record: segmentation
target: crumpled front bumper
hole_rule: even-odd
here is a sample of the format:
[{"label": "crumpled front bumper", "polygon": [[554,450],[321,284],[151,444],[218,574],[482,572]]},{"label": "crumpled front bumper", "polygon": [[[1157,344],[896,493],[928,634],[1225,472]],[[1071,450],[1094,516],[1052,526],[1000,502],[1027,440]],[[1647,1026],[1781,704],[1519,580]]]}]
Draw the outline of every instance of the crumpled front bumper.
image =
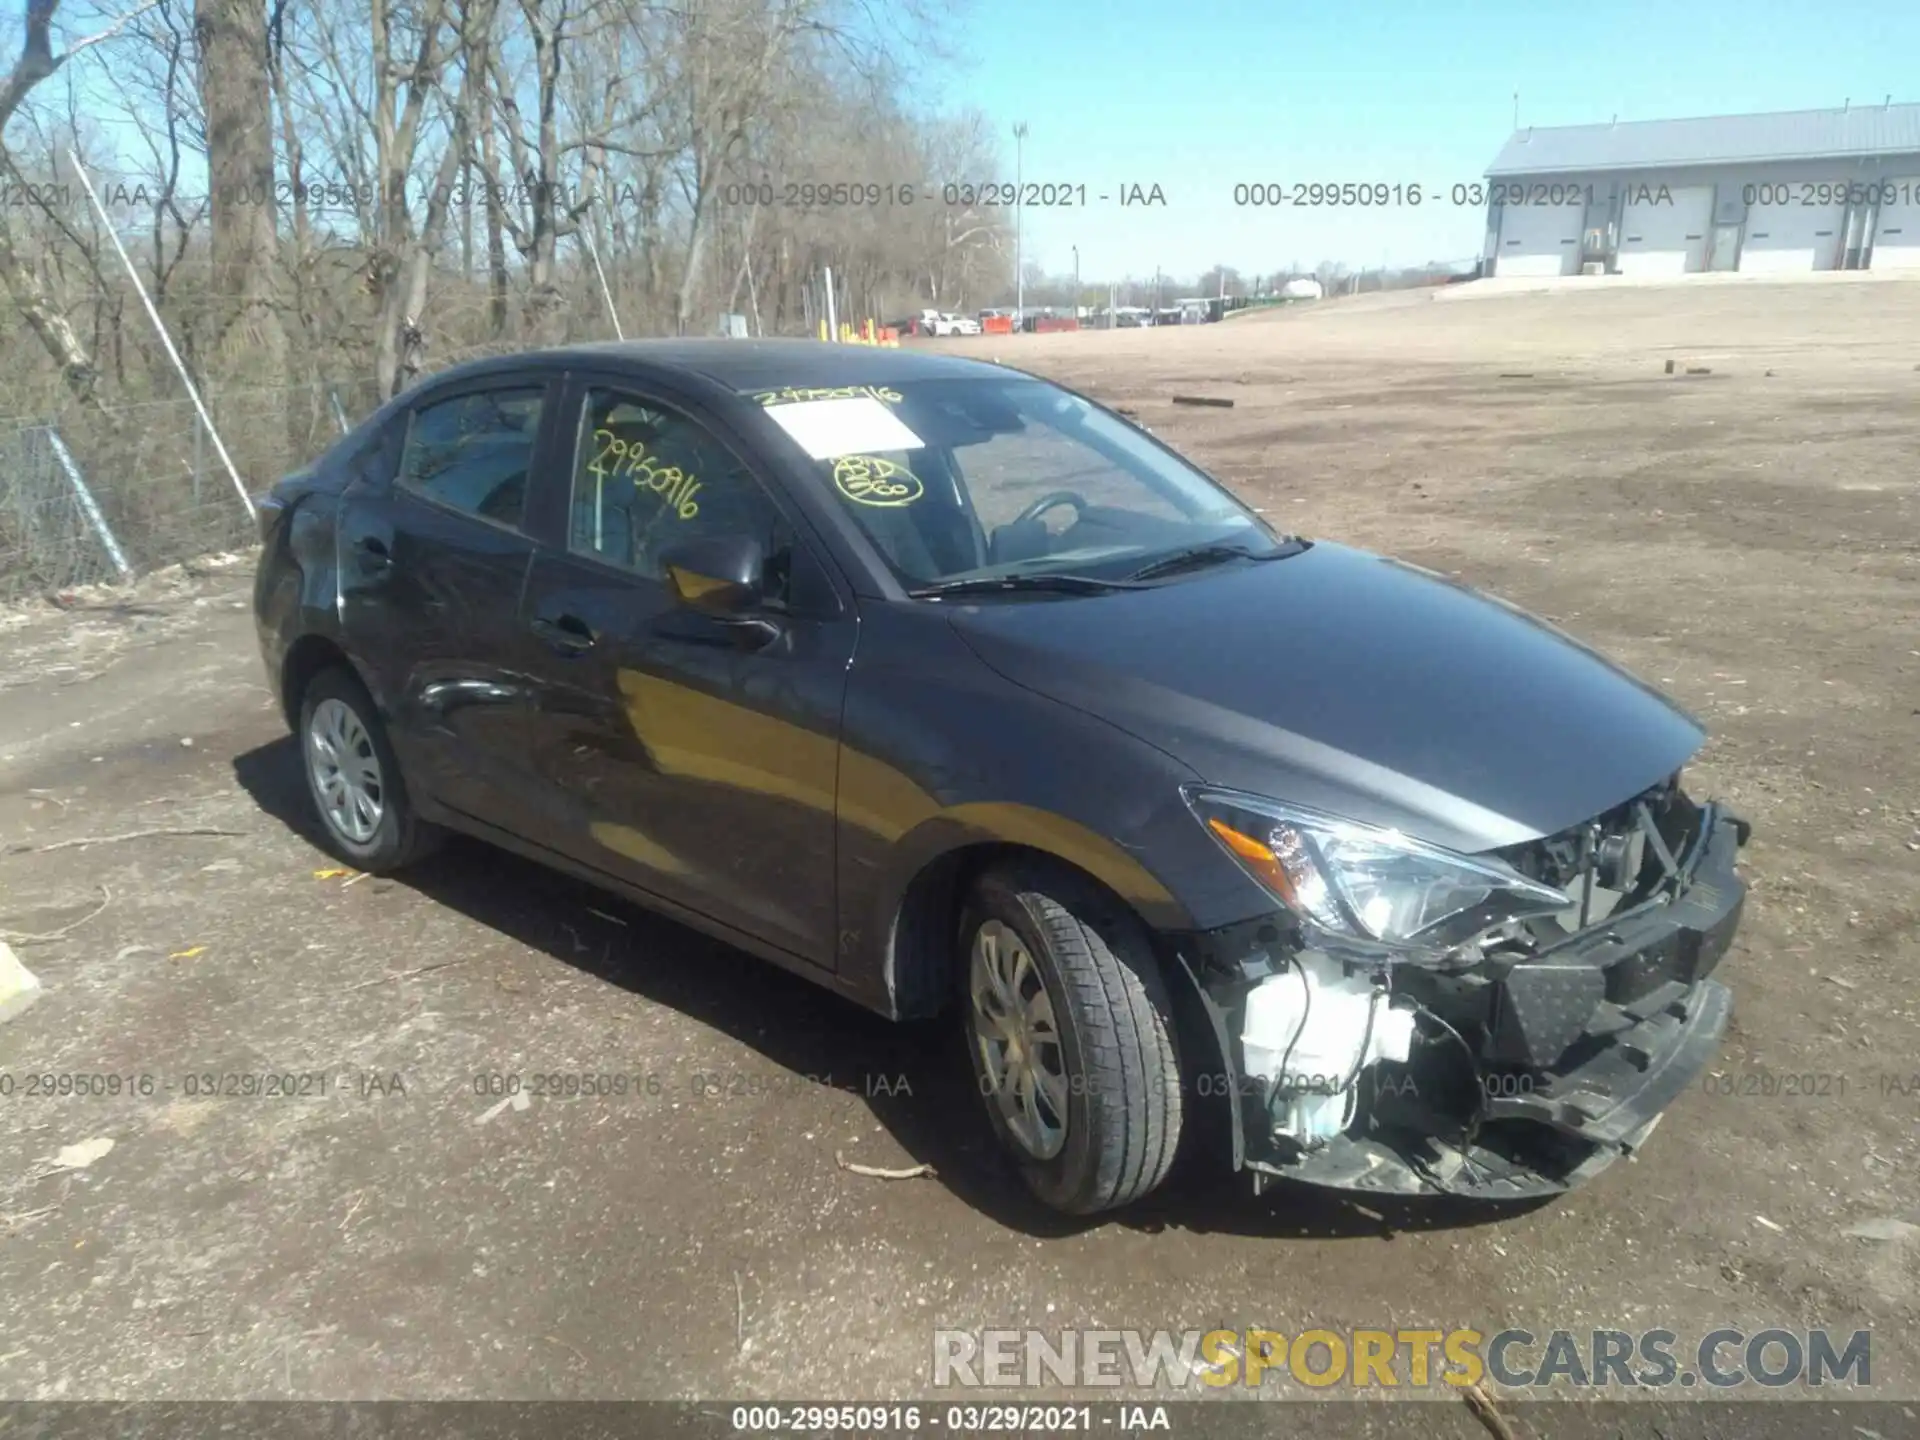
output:
[{"label": "crumpled front bumper", "polygon": [[[1539,1090],[1519,1096],[1488,1096],[1489,1114],[1473,1138],[1417,1134],[1339,1136],[1320,1149],[1286,1161],[1248,1162],[1254,1170],[1314,1185],[1379,1194],[1449,1194],[1488,1200],[1523,1200],[1569,1191],[1640,1147],[1670,1106],[1713,1059],[1731,1013],[1731,993],[1724,985],[1704,979],[1683,999],[1616,1038],[1598,1058],[1547,1079]],[[1543,1132],[1516,1146],[1507,1127],[1534,1127]]]},{"label": "crumpled front bumper", "polygon": [[[1681,859],[1684,881],[1677,897],[1594,928],[1517,967],[1497,982],[1448,992],[1443,981],[1409,970],[1395,980],[1396,992],[1408,984],[1455,1035],[1403,1066],[1383,1062],[1362,1073],[1357,1120],[1344,1132],[1310,1151],[1268,1134],[1265,1100],[1258,1083],[1233,1082],[1236,1161],[1263,1182],[1272,1177],[1374,1195],[1454,1195],[1494,1201],[1531,1199],[1572,1189],[1638,1148],[1714,1057],[1731,1016],[1732,993],[1710,976],[1729,947],[1740,919],[1747,887],[1735,872],[1735,858],[1749,831],[1746,823],[1719,807],[1705,806],[1695,842]],[[1218,1037],[1232,1056],[1231,983],[1206,988]],[[1225,975],[1217,948],[1198,974]]]}]

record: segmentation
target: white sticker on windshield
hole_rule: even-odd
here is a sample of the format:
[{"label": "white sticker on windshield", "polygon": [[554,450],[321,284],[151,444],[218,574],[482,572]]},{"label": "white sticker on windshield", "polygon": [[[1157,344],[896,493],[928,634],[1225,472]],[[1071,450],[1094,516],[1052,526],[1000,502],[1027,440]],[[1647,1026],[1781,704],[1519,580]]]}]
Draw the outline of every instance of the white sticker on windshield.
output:
[{"label": "white sticker on windshield", "polygon": [[802,402],[769,407],[767,412],[813,459],[833,459],[844,455],[882,453],[923,448],[925,442],[877,399],[863,397]]}]

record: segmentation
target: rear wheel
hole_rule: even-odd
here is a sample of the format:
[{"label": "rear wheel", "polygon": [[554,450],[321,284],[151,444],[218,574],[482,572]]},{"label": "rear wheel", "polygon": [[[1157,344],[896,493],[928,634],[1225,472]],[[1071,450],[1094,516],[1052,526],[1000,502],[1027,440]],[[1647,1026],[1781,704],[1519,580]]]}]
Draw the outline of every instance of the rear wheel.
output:
[{"label": "rear wheel", "polygon": [[330,851],[360,869],[379,874],[417,861],[437,846],[442,834],[414,813],[395,756],[373,701],[356,677],[342,668],[331,668],[312,678],[301,697],[300,731],[304,773]]},{"label": "rear wheel", "polygon": [[1145,1195],[1163,1180],[1173,1163],[1181,1129],[1182,1101],[1172,1006],[1146,930],[1131,912],[1089,882],[1048,865],[1020,864],[990,870],[976,885],[963,916],[959,939],[965,977],[965,1017],[974,1072],[995,1134],[1033,1192],[1048,1205],[1067,1213],[1091,1213],[1125,1205]]}]

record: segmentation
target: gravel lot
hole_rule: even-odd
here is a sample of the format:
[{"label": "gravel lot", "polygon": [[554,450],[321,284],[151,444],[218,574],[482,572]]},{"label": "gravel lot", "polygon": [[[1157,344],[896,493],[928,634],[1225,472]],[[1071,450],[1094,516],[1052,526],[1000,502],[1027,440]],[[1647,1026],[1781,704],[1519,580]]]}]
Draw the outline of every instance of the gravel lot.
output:
[{"label": "gravel lot", "polygon": [[[1430,1205],[1382,1214],[1287,1189],[1260,1198],[1192,1172],[1136,1211],[1082,1225],[1041,1214],[990,1163],[953,1037],[941,1027],[894,1027],[738,953],[478,844],[458,844],[404,881],[342,875],[311,841],[294,749],[263,685],[246,602],[250,563],[78,607],[0,618],[0,847],[0,927],[50,992],[0,1033],[0,1071],[152,1074],[153,1096],[0,1099],[0,1395],[16,1398],[871,1397],[925,1394],[936,1326],[1593,1328],[1872,1328],[1877,1392],[1920,1400],[1920,1231],[1853,1226],[1920,1217],[1920,327],[1920,282],[1561,292],[1436,305],[1427,295],[1371,297],[1176,331],[938,341],[1056,377],[1134,412],[1289,528],[1394,553],[1535,609],[1677,696],[1715,732],[1695,779],[1753,819],[1748,920],[1724,968],[1738,1007],[1717,1082],[1683,1098],[1643,1156],[1562,1202],[1519,1215]],[[536,1070],[656,1076],[658,1093],[500,1106],[485,1077]],[[197,1094],[196,1074],[320,1073],[328,1093],[293,1099]],[[841,1163],[935,1169],[900,1182],[857,1175]],[[55,1163],[64,1146],[113,1141],[83,1168]],[[1173,392],[1230,397],[1232,410],[1174,407]]]}]

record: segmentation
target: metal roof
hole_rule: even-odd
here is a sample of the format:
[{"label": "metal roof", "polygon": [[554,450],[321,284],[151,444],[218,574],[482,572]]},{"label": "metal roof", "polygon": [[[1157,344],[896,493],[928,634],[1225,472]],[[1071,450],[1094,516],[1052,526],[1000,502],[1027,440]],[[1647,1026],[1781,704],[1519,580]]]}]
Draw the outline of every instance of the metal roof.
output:
[{"label": "metal roof", "polygon": [[1529,127],[1516,131],[1486,170],[1487,176],[1659,169],[1714,164],[1821,160],[1920,154],[1920,104],[1906,103],[1771,113],[1556,127]]},{"label": "metal roof", "polygon": [[947,378],[1023,376],[1010,368],[954,354],[798,339],[662,338],[575,344],[478,359],[433,374],[433,381],[537,366],[547,368],[592,362],[694,372],[731,389],[747,392],[791,386],[832,387],[902,383]]}]

